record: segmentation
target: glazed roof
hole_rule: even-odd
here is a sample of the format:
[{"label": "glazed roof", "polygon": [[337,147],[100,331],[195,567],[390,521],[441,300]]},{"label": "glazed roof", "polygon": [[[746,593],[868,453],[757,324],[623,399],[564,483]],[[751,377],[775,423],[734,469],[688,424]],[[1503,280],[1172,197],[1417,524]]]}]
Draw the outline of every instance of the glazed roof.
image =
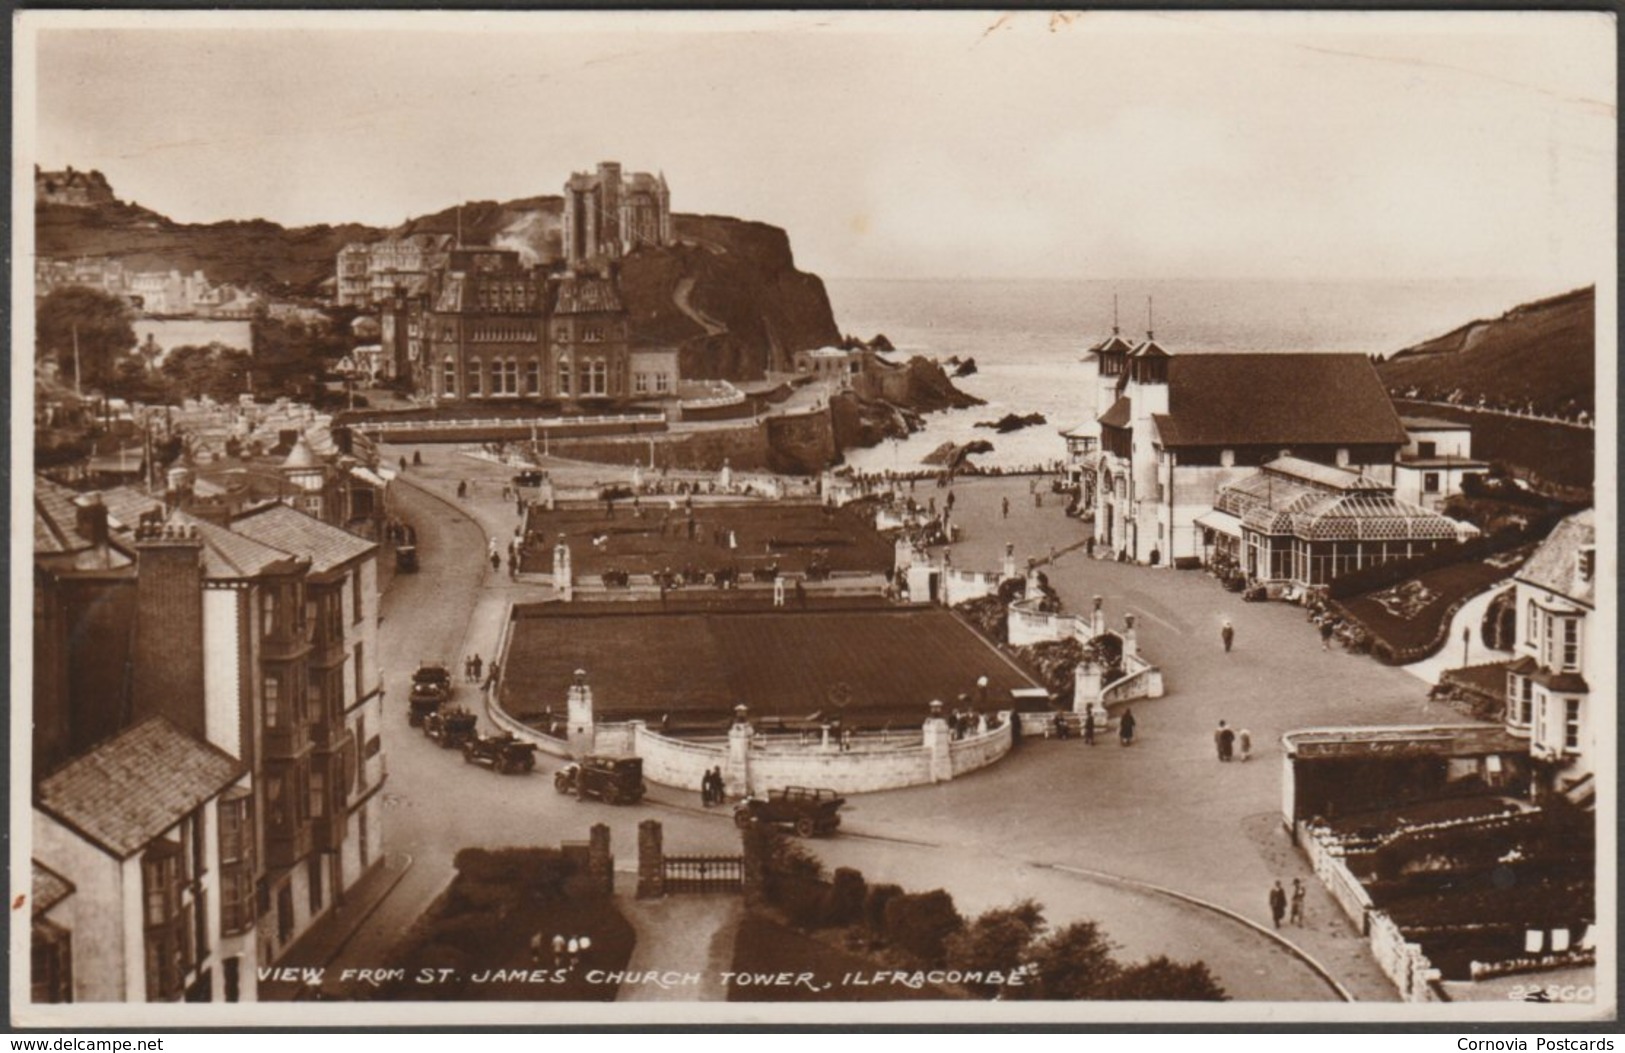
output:
[{"label": "glazed roof", "polygon": [[245,772],[240,762],[214,746],[193,738],[162,717],[153,717],[76,758],[44,779],[38,787],[36,806],[121,860],[133,855],[208,800],[222,792]]},{"label": "glazed roof", "polygon": [[1580,557],[1582,549],[1595,547],[1595,510],[1589,508],[1562,520],[1517,573],[1517,579],[1590,607],[1595,607],[1595,557],[1590,575],[1582,575]]},{"label": "glazed roof", "polygon": [[554,312],[558,315],[621,312],[625,310],[615,283],[609,279],[582,277],[569,277],[559,280]]},{"label": "glazed roof", "polygon": [[1450,540],[1458,537],[1459,526],[1448,517],[1396,499],[1390,487],[1357,473],[1293,458],[1279,458],[1256,473],[1220,491],[1214,508],[1238,517],[1245,528],[1270,535],[1290,535],[1307,540]]}]

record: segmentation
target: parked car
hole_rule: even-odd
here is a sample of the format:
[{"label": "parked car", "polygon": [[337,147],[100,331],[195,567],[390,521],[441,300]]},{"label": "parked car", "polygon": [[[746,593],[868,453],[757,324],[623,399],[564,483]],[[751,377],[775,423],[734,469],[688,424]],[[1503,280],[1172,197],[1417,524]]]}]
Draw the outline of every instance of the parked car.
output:
[{"label": "parked car", "polygon": [[642,799],[647,789],[642,774],[642,759],[637,757],[587,756],[582,762],[569,764],[554,775],[554,788],[561,794],[575,794],[579,799],[598,798],[609,804],[634,804]]},{"label": "parked car", "polygon": [[743,829],[754,822],[791,826],[799,836],[806,837],[831,833],[839,827],[841,821],[838,811],[846,800],[833,790],[787,787],[770,791],[766,799],[756,796],[748,797],[737,805],[734,814],[735,824]]},{"label": "parked car", "polygon": [[436,712],[442,704],[450,700],[453,692],[451,674],[444,664],[425,662],[413,674],[413,680],[409,696],[409,724],[414,727],[420,727],[429,715]]},{"label": "parked car", "polygon": [[408,573],[416,572],[419,568],[416,544],[401,544],[396,547],[395,555],[396,571]]},{"label": "parked car", "polygon": [[461,706],[440,709],[426,716],[422,725],[425,735],[445,749],[460,748],[476,737],[477,715]]},{"label": "parked car", "polygon": [[534,770],[536,747],[534,743],[520,741],[510,732],[502,732],[489,736],[473,736],[461,746],[465,763],[485,765],[500,774],[523,774]]}]

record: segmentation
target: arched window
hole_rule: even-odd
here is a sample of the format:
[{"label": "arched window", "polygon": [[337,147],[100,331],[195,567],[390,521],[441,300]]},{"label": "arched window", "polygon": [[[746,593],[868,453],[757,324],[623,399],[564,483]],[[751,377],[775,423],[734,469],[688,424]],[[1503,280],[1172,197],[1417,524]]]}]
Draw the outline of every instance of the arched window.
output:
[{"label": "arched window", "polygon": [[541,392],[541,366],[539,360],[533,358],[527,360],[525,374],[525,394],[529,396],[539,396]]},{"label": "arched window", "polygon": [[499,396],[504,394],[503,381],[503,364],[500,359],[495,359],[490,363],[488,395]]}]

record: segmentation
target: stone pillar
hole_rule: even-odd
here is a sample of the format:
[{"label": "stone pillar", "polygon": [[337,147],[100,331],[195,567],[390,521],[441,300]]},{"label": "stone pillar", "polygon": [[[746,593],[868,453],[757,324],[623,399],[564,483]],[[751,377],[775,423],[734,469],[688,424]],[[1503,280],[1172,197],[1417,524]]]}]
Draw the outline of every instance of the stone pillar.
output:
[{"label": "stone pillar", "polygon": [[1102,692],[1102,671],[1100,666],[1088,659],[1082,659],[1075,668],[1073,713],[1082,715],[1092,706],[1100,706]]},{"label": "stone pillar", "polygon": [[726,492],[732,485],[733,479],[733,475],[729,458],[725,458],[719,474],[719,488]]},{"label": "stone pillar", "polygon": [[1043,594],[1040,585],[1040,573],[1037,567],[1036,561],[1031,561],[1027,569],[1025,587],[1025,596],[1035,599]]},{"label": "stone pillar", "polygon": [[573,683],[569,689],[567,702],[568,739],[572,756],[578,761],[595,752],[595,722],[592,692],[587,682],[585,671],[578,669],[575,673]]},{"label": "stone pillar", "polygon": [[951,736],[947,722],[942,715],[942,703],[934,699],[930,704],[929,715],[923,726],[923,745],[928,757],[930,774],[933,782],[949,781],[952,777],[951,746]]},{"label": "stone pillar", "polygon": [[1090,617],[1090,639],[1100,636],[1106,631],[1106,625],[1103,607],[1103,598],[1097,594],[1093,599],[1093,605]]},{"label": "stone pillar", "polygon": [[638,874],[636,898],[641,899],[662,898],[664,894],[663,852],[663,825],[657,820],[650,819],[640,822],[638,829]]},{"label": "stone pillar", "polygon": [[1013,579],[1018,577],[1013,543],[1006,542],[1001,567],[1001,582]]},{"label": "stone pillar", "polygon": [[784,607],[786,599],[785,580],[783,574],[777,574],[773,581],[773,605],[777,608]]},{"label": "stone pillar", "polygon": [[748,720],[747,707],[740,705],[735,707],[735,721],[729,728],[726,759],[723,767],[724,789],[730,797],[744,797],[751,793],[750,770],[750,752],[754,731]]},{"label": "stone pillar", "polygon": [[589,838],[589,875],[596,891],[603,895],[612,895],[614,882],[613,857],[611,850],[611,830],[606,824],[600,823],[591,827]]},{"label": "stone pillar", "polygon": [[1122,634],[1123,654],[1125,659],[1138,657],[1137,642],[1137,631],[1135,625],[1135,616],[1131,613],[1125,615],[1125,622]]},{"label": "stone pillar", "polygon": [[573,600],[573,572],[571,550],[560,535],[560,540],[554,549],[553,568],[554,587],[560,598],[567,602]]}]

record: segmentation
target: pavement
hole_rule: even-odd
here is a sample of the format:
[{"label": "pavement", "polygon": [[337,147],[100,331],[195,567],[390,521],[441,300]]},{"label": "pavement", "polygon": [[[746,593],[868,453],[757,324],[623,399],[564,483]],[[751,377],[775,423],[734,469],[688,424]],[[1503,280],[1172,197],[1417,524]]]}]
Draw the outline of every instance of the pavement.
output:
[{"label": "pavement", "polygon": [[[1034,506],[1027,476],[957,481],[955,515],[964,532],[953,561],[963,567],[996,567],[1007,540],[1021,560],[1058,551],[1049,575],[1069,611],[1084,611],[1101,594],[1111,624],[1120,626],[1125,610],[1139,615],[1141,651],[1163,667],[1168,696],[1134,704],[1141,734],[1134,747],[1034,740],[997,765],[952,783],[854,797],[841,836],[812,843],[826,867],[854,866],[872,882],[893,881],[918,890],[942,882],[967,915],[1029,896],[1043,903],[1052,925],[1087,918],[1099,920],[1125,960],[1158,954],[1205,960],[1234,998],[1246,1001],[1327,1000],[1340,997],[1312,960],[1359,1000],[1394,1000],[1394,990],[1290,843],[1280,821],[1281,732],[1306,726],[1460,720],[1448,707],[1428,702],[1420,680],[1364,657],[1325,651],[1301,609],[1282,604],[1244,604],[1204,573],[1139,567],[1089,559],[1078,545],[1088,527],[1065,517],[1060,496],[1044,493],[1043,507]],[[503,777],[465,764],[406,725],[406,680],[420,658],[495,654],[509,601],[551,594],[545,586],[515,585],[485,562],[486,538],[511,534],[515,508],[499,496],[506,469],[445,446],[424,446],[424,466],[409,468],[393,491],[397,512],[418,526],[422,571],[399,577],[384,600],[383,656],[388,701],[383,736],[391,774],[385,802],[385,843],[417,861],[340,951],[333,964],[374,967],[451,880],[455,851],[471,845],[550,844],[583,838],[590,823],[607,822],[624,871],[631,868],[638,820],[657,816],[673,852],[737,851],[737,835],[725,811],[700,810],[695,793],[658,786],[642,807],[617,808],[555,795],[548,776],[561,762],[545,756],[531,776]],[[1275,936],[1265,898],[1272,881],[1296,876],[1308,883],[1307,925]],[[1253,732],[1254,760],[1223,765],[1214,758],[1211,732],[1220,718]],[[1224,653],[1217,629],[1226,616],[1236,625],[1236,650]],[[459,478],[477,479],[474,497],[460,503],[453,495]],[[698,968],[692,939],[678,943],[684,969]],[[459,683],[460,702],[478,706],[474,689]],[[601,479],[614,477],[613,466],[589,466]],[[936,492],[921,481],[916,498]]]},{"label": "pavement", "polygon": [[[744,911],[740,894],[676,894],[656,900],[641,900],[624,894],[617,897],[617,905],[635,931],[636,943],[625,971],[633,976],[674,973],[698,977],[699,983],[684,983],[662,976],[667,982],[628,982],[621,985],[616,1001],[727,1001],[727,988],[720,975],[733,967],[733,940]],[[696,954],[696,948],[704,948],[704,954]]]}]

